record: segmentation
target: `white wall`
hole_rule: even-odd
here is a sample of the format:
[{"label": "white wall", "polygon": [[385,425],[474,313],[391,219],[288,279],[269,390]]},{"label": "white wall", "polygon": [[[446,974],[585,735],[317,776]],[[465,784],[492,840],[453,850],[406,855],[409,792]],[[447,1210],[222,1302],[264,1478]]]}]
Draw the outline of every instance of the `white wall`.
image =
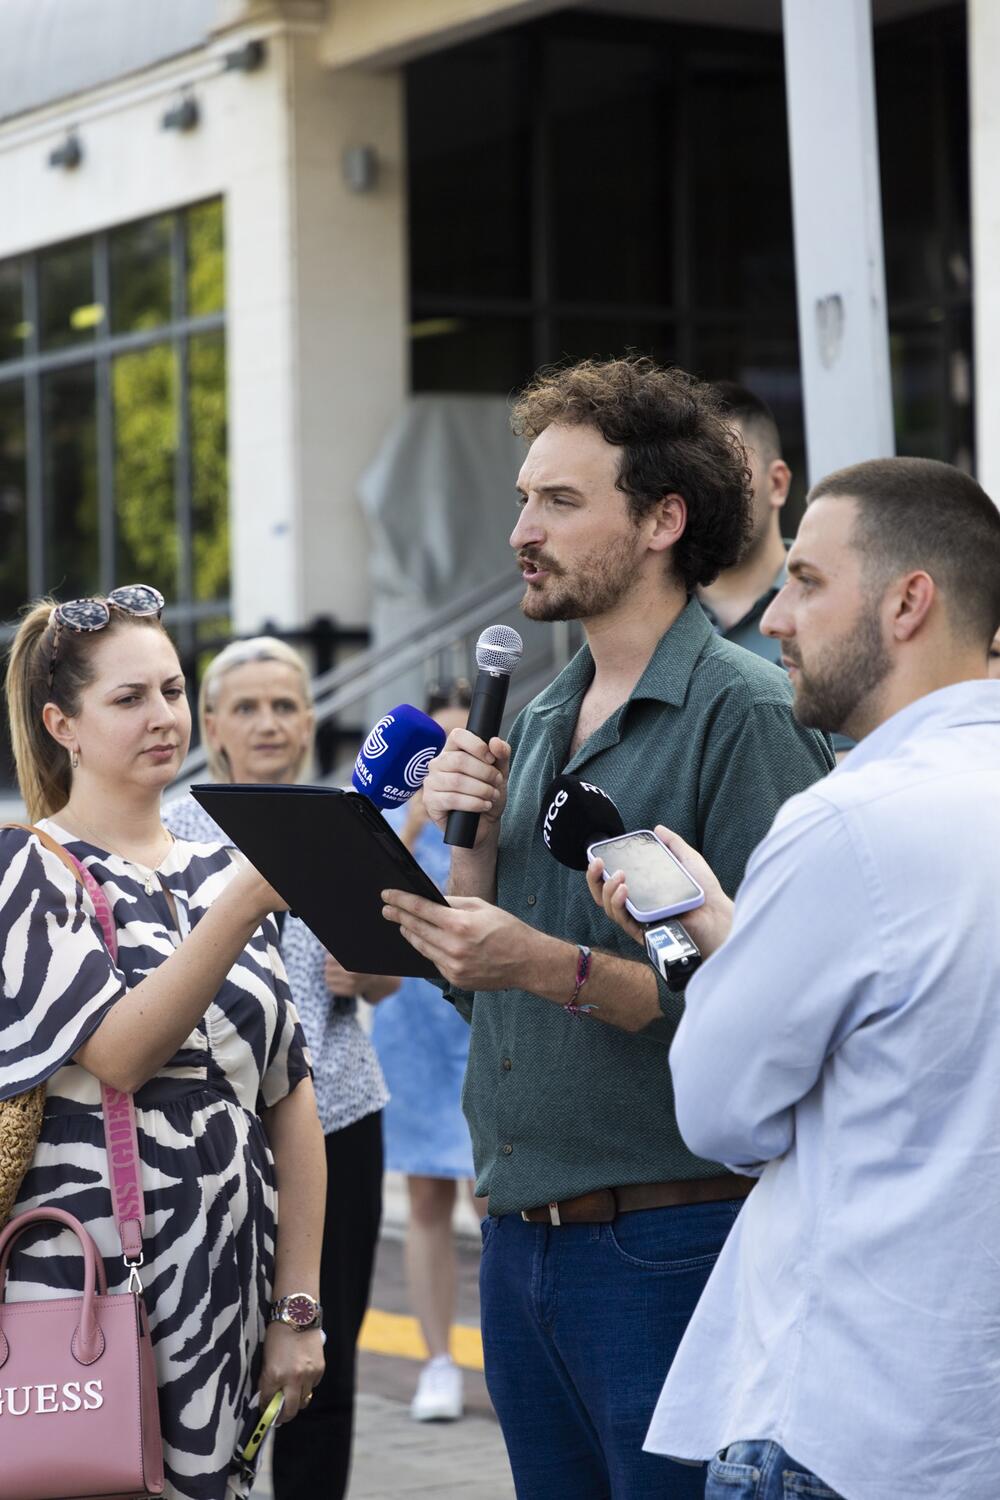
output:
[{"label": "white wall", "polygon": [[[0,126],[0,259],[219,194],[225,199],[230,492],[234,617],[238,628],[252,630],[266,617],[293,626],[322,609],[351,624],[368,618],[366,543],[354,484],[402,402],[405,386],[404,190],[399,78],[326,74],[314,62],[317,32],[311,25],[277,25],[252,29],[267,38],[267,63],[255,73],[223,72],[222,55],[251,33],[231,32],[206,49]],[[370,196],[348,194],[340,173],[343,146],[360,140],[377,145],[386,167],[378,190]],[[186,134],[160,129],[160,117],[187,87],[194,92],[202,112],[198,129]],[[85,151],[81,166],[70,172],[48,168],[47,156],[74,127]]]}]

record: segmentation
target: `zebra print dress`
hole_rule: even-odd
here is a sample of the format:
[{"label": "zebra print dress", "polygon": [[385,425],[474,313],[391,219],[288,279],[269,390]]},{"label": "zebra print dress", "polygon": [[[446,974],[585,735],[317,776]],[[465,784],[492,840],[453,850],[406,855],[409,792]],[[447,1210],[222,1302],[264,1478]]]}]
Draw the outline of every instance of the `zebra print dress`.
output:
[{"label": "zebra print dress", "polygon": [[[273,1160],[260,1117],[309,1075],[309,1060],[277,950],[276,924],[270,918],[256,933],[199,1023],[173,1058],[135,1096],[146,1205],[144,1288],[156,1354],[169,1500],[233,1500],[251,1489],[232,1461],[235,1448],[254,1420],[247,1404],[255,1392],[274,1262],[277,1203]],[[90,898],[63,863],[23,829],[0,829],[0,958],[4,984],[0,1010],[0,1098],[48,1080],[42,1137],[13,1212],[56,1203],[86,1224],[105,1260],[110,1290],[124,1290],[126,1279],[111,1207],[98,1081],[71,1058],[121,996],[167,958],[236,871],[225,848],[177,841],[158,872],[176,907],[177,926],[159,885],[148,896],[134,865],[72,837],[49,820],[41,825],[90,869],[111,902],[118,928],[119,965],[110,961]],[[82,1263],[72,1234],[43,1228],[26,1236],[12,1259],[8,1300],[62,1296],[82,1289]]]}]

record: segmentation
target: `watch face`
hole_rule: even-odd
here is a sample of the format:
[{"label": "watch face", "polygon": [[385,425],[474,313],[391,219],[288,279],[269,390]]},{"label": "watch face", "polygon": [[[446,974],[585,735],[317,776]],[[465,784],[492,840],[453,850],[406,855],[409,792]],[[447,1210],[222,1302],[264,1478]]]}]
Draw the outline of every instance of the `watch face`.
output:
[{"label": "watch face", "polygon": [[307,1328],[315,1322],[316,1316],[316,1304],[312,1298],[305,1294],[297,1294],[285,1299],[285,1313],[290,1322],[301,1328]]}]

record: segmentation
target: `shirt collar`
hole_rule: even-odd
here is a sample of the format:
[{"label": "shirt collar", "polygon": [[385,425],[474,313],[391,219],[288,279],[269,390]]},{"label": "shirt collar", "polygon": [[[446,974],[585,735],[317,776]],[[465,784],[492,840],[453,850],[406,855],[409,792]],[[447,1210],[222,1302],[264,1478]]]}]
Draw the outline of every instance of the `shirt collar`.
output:
[{"label": "shirt collar", "polygon": [[1000,723],[1000,682],[984,679],[950,685],[925,695],[896,712],[858,743],[834,774],[844,774],[859,769],[875,760],[888,757],[907,741],[944,728],[954,728],[977,723]]},{"label": "shirt collar", "polygon": [[[628,701],[639,699],[652,699],[680,707],[685,701],[692,673],[706,645],[713,637],[712,626],[697,598],[692,597],[674,622],[662,636]],[[535,713],[556,713],[572,700],[582,696],[594,676],[594,663],[589,647],[584,645],[553,683],[534,702]]]}]

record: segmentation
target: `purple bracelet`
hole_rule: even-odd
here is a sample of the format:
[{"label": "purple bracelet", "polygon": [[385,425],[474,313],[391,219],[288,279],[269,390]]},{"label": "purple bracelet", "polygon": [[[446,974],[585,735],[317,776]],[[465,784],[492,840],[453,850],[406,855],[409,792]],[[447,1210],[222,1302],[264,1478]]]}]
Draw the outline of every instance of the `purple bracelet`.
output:
[{"label": "purple bracelet", "polygon": [[582,989],[589,977],[592,960],[591,950],[586,945],[578,945],[578,958],[573,995],[570,1001],[562,1007],[570,1015],[577,1019],[599,1007],[593,1004],[581,1005],[577,1003]]}]

